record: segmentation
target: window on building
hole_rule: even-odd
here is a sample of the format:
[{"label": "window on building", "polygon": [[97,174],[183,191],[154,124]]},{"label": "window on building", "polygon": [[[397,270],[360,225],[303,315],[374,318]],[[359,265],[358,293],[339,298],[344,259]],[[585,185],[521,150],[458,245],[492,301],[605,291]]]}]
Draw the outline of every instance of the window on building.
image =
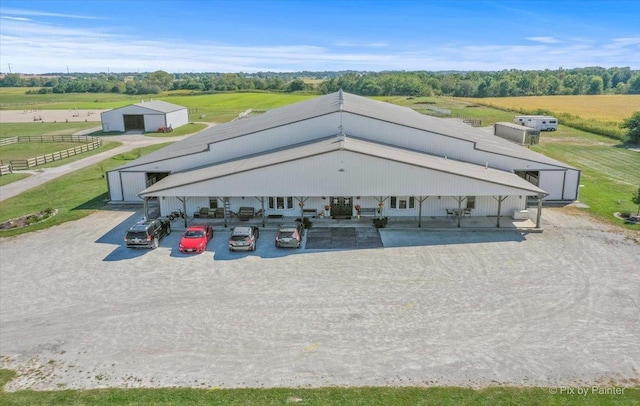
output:
[{"label": "window on building", "polygon": [[470,209],[474,209],[475,207],[475,196],[467,196],[467,200],[466,198],[467,203],[466,208]]},{"label": "window on building", "polygon": [[268,205],[269,209],[282,210],[289,209],[293,208],[293,197],[268,197]]},{"label": "window on building", "polygon": [[399,209],[405,209],[409,208],[411,209],[415,207],[415,198],[413,197],[401,197],[393,196],[391,197],[390,198],[390,208]]},{"label": "window on building", "polygon": [[209,198],[209,208],[212,209],[217,209],[218,207],[218,199],[216,198]]}]

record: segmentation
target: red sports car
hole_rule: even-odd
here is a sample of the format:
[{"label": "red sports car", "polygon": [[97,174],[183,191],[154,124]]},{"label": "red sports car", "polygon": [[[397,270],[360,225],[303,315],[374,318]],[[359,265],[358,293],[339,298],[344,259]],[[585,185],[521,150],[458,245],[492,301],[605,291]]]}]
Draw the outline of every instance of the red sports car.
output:
[{"label": "red sports car", "polygon": [[206,250],[208,242],[213,238],[213,230],[211,225],[193,225],[188,228],[182,236],[179,245],[179,251],[183,253],[192,252],[198,253]]}]

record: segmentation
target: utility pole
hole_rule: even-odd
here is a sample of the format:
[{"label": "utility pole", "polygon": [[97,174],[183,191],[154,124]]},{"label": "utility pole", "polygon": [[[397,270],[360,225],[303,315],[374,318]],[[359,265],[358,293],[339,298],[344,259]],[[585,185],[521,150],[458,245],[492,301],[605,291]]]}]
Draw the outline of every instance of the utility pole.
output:
[{"label": "utility pole", "polygon": [[8,63],[8,66],[9,74],[13,73],[11,71],[11,65],[12,64]]}]

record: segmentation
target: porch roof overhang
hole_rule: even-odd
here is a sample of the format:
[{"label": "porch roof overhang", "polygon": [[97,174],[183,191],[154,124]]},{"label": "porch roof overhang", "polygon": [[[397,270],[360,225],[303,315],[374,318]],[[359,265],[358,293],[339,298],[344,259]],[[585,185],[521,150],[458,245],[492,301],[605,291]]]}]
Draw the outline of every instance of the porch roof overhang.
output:
[{"label": "porch roof overhang", "polygon": [[304,145],[248,157],[193,170],[172,174],[139,193],[140,197],[159,196],[328,196],[351,195],[356,196],[407,195],[414,196],[429,195],[450,196],[473,195],[507,195],[546,196],[545,191],[512,173],[408,150],[347,137],[339,136]]}]

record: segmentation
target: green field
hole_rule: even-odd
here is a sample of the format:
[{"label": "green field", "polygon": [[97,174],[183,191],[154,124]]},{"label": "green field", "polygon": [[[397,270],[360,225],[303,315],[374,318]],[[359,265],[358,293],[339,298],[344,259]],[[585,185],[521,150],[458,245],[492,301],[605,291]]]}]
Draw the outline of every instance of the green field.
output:
[{"label": "green field", "polygon": [[161,95],[143,96],[134,96],[118,94],[87,93],[77,94],[25,94],[25,88],[0,88],[0,109],[8,110],[51,109],[109,109],[121,107],[140,102],[143,98],[146,102],[151,98],[155,100],[162,100],[189,108],[189,121],[226,122],[238,117],[239,114],[249,109],[256,111],[262,111],[316,97],[312,95],[308,95],[277,93],[230,93],[185,95],[181,92],[167,92]]},{"label": "green field", "polygon": [[[252,405],[260,406],[297,404],[304,405],[386,405],[485,405],[489,406],[510,405],[527,406],[532,405],[637,405],[640,401],[640,388],[618,388],[619,394],[601,394],[592,392],[592,388],[584,387],[586,395],[553,392],[559,388],[536,388],[492,387],[478,390],[469,388],[447,387],[420,388],[416,387],[379,387],[345,388],[331,388],[308,389],[300,388],[248,389],[198,389],[178,388],[156,389],[113,389],[42,391],[21,391],[10,393],[0,390],[0,404],[20,406],[51,405]],[[0,383],[2,387],[16,374],[12,371],[0,370]]]}]

